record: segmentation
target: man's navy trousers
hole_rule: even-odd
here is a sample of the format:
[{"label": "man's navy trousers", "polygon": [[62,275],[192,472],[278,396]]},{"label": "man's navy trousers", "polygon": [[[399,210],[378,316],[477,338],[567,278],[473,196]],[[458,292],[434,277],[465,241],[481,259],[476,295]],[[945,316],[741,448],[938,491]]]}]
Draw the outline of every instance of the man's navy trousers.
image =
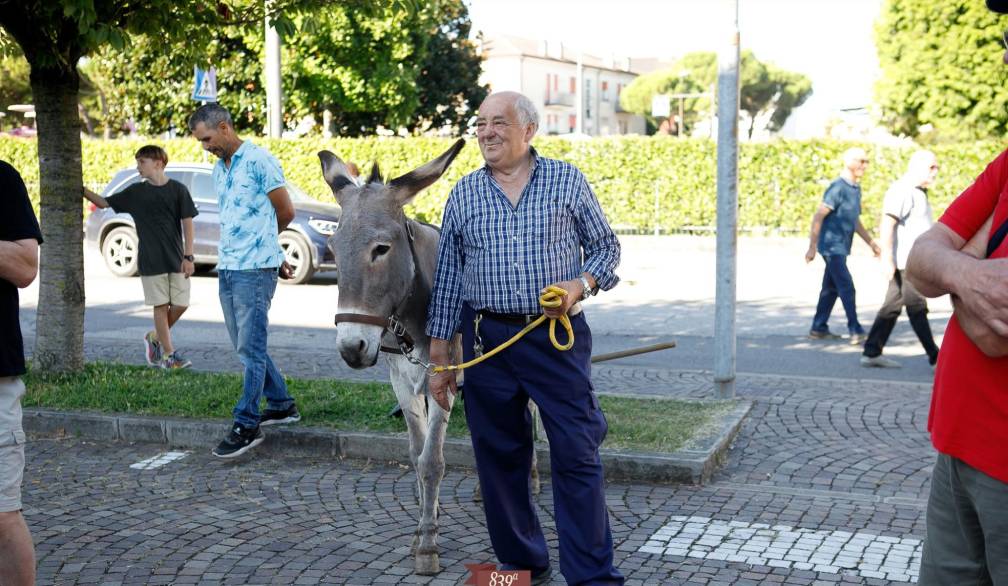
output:
[{"label": "man's navy trousers", "polygon": [[[534,434],[528,406],[529,398],[536,402],[548,437],[561,573],[569,585],[623,585],[623,576],[613,567],[613,545],[605,499],[603,469],[598,449],[607,432],[607,424],[594,393],[590,378],[591,332],[582,313],[571,319],[575,337],[574,348],[561,353],[549,341],[548,322],[540,325],[514,345],[486,361],[465,370],[464,404],[483,495],[487,525],[493,548],[502,567],[532,570],[533,575],[550,567],[547,544],[535,511],[529,483]],[[479,329],[484,349],[490,351],[524,328],[522,324],[484,316]],[[475,312],[466,304],[461,313],[464,360],[472,360]],[[557,323],[558,342],[566,343],[566,331]]]}]

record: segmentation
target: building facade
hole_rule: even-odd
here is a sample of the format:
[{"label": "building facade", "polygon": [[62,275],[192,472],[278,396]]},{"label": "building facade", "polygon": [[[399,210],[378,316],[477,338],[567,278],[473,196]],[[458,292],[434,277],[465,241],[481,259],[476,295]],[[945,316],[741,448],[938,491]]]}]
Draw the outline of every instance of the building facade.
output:
[{"label": "building facade", "polygon": [[598,136],[636,134],[646,134],[646,122],[642,116],[623,111],[619,104],[619,94],[638,75],[631,70],[630,58],[601,58],[570,50],[560,42],[538,41],[509,36],[495,36],[482,41],[480,48],[484,61],[480,82],[489,85],[492,91],[517,91],[529,97],[540,112],[540,134]]}]

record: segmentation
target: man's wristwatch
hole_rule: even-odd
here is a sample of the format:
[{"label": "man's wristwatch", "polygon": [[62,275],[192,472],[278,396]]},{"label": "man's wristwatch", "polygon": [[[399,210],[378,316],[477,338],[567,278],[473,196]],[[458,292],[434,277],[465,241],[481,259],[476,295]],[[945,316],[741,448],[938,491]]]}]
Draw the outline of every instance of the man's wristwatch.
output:
[{"label": "man's wristwatch", "polygon": [[187,261],[194,262],[194,255],[183,255],[183,259]]},{"label": "man's wristwatch", "polygon": [[597,292],[596,288],[591,287],[590,283],[586,277],[582,273],[579,277],[583,287],[583,291],[580,300],[582,301],[586,300]]}]

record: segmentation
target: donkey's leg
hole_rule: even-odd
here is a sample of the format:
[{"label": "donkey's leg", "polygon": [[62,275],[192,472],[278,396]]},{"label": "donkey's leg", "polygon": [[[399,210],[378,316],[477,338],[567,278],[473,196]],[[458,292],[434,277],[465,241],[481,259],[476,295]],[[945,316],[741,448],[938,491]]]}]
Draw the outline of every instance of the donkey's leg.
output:
[{"label": "donkey's leg", "polygon": [[[416,367],[408,362],[400,356],[389,356],[388,362],[391,380],[398,404],[402,410],[408,431],[411,463],[415,471],[419,471],[418,463],[420,455],[423,450],[427,435],[427,417],[425,405],[425,397],[421,394],[416,392]],[[416,497],[419,502],[422,492],[418,475],[418,481]]]},{"label": "donkey's leg", "polygon": [[[415,570],[417,574],[434,574],[440,571],[439,557],[437,541],[438,535],[439,491],[445,468],[443,447],[449,415],[435,401],[428,401],[428,433],[424,449],[421,454],[418,469],[422,488],[421,517],[418,529],[419,541],[416,551]],[[449,401],[455,400],[450,396]]]}]

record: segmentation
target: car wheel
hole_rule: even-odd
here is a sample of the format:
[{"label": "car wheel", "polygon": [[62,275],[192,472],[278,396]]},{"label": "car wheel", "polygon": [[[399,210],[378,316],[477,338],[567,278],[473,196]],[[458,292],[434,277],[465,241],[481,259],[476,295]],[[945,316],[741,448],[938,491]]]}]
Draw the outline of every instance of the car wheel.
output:
[{"label": "car wheel", "polygon": [[101,250],[103,258],[109,270],[118,277],[131,277],[136,275],[138,271],[137,255],[138,249],[138,238],[134,228],[126,226],[120,226],[110,231],[102,242]]},{"label": "car wheel", "polygon": [[311,252],[308,243],[301,235],[291,231],[285,231],[279,235],[279,243],[284,252],[286,261],[290,265],[293,275],[291,279],[281,280],[291,284],[302,284],[310,280],[315,271],[312,262]]}]

